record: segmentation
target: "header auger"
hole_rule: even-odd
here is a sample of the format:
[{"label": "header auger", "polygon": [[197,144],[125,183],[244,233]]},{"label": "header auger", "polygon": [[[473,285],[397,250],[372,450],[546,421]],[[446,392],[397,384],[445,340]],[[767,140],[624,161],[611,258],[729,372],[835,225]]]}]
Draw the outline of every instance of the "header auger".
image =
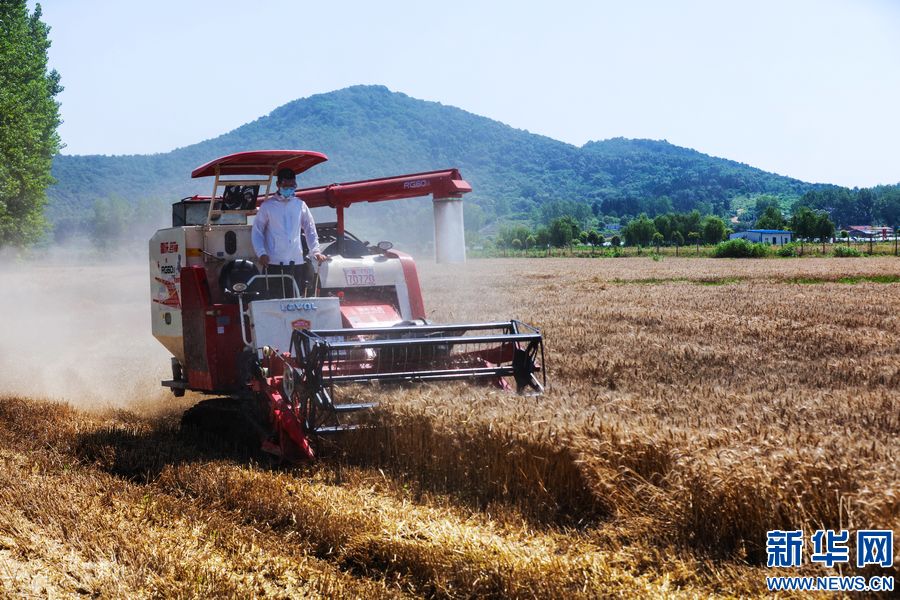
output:
[{"label": "header auger", "polygon": [[[351,415],[373,407],[375,402],[340,403],[340,388],[354,384],[469,380],[540,394],[544,385],[542,336],[538,330],[518,321],[440,325],[427,322],[414,260],[385,241],[373,247],[344,230],[344,209],[357,202],[375,202],[430,195],[434,196],[436,219],[458,218],[461,229],[461,196],[472,189],[454,169],[301,189],[297,193],[311,208],[328,206],[336,210],[336,221],[316,225],[326,261],[316,268],[305,264],[308,285],[302,290],[293,277],[259,272],[250,239],[252,218],[261,202],[270,196],[275,171],[287,166],[299,173],[327,159],[322,153],[284,150],[235,153],[194,169],[193,177],[214,177],[212,195],[187,198],[173,204],[173,227],[159,230],[150,241],[153,334],[172,354],[173,379],[162,382],[178,396],[189,390],[221,397],[211,404],[225,411],[241,410],[250,420],[246,430],[259,433],[263,449],[292,461],[314,458],[320,437],[355,428]],[[459,250],[443,245],[443,256],[459,256]],[[185,417],[203,421],[204,412],[192,410]]]}]

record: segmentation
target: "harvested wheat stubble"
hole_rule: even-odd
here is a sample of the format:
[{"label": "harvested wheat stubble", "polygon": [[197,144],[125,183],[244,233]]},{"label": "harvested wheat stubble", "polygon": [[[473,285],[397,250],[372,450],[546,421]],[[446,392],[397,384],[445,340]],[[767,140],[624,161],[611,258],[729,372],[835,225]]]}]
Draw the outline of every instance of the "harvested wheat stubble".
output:
[{"label": "harvested wheat stubble", "polygon": [[[9,486],[0,503],[21,510],[32,522],[39,514],[38,529],[43,537],[65,540],[77,552],[113,551],[108,568],[131,579],[78,577],[88,589],[116,595],[134,588],[154,595],[302,595],[347,596],[404,593],[434,597],[595,597],[600,591],[628,597],[682,596],[667,576],[634,573],[611,551],[602,549],[585,536],[540,531],[464,512],[450,505],[414,502],[394,488],[378,489],[366,482],[366,475],[346,474],[341,485],[327,481],[329,471],[313,468],[295,473],[237,464],[197,450],[192,439],[177,434],[170,426],[132,418],[129,423],[96,420],[71,410],[63,411],[52,433],[29,422],[29,410],[53,408],[35,401],[0,400],[0,443],[6,446],[22,433],[30,443],[20,443],[24,467],[40,470],[38,475],[22,484]],[[302,558],[301,569],[291,570],[288,556]],[[66,493],[53,496],[47,490],[61,486]],[[283,557],[269,555],[274,548],[290,553]],[[51,450],[45,457],[34,457],[42,448]],[[261,582],[253,573],[265,567]],[[115,581],[125,587],[109,588]],[[125,474],[125,481],[110,475]]]},{"label": "harvested wheat stubble", "polygon": [[[103,597],[293,597],[350,598],[399,595],[383,583],[348,576],[330,563],[313,558],[302,544],[247,526],[226,511],[211,510],[183,498],[122,479],[85,463],[77,450],[80,436],[108,425],[90,415],[46,403],[0,398],[0,548],[0,592],[16,597],[70,597],[85,595]],[[45,411],[46,418],[36,424],[35,411]],[[153,448],[143,448],[145,455],[153,454]],[[135,417],[127,427],[133,431]]]}]

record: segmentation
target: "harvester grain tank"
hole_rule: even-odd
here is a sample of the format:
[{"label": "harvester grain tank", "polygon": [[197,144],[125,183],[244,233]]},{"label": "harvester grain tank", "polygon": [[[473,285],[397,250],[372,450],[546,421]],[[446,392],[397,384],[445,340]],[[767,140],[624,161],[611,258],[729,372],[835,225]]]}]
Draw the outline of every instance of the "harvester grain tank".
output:
[{"label": "harvester grain tank", "polygon": [[192,177],[213,177],[212,194],[187,198],[173,204],[172,226],[158,231],[150,241],[151,314],[153,334],[172,354],[172,378],[163,382],[177,396],[192,391],[218,396],[217,406],[242,411],[261,438],[263,449],[292,461],[316,457],[317,439],[356,427],[351,415],[373,407],[373,403],[342,403],[337,396],[344,385],[378,382],[470,380],[537,393],[543,391],[543,342],[539,330],[516,320],[480,323],[429,324],[413,257],[394,249],[389,241],[371,245],[344,230],[344,210],[356,203],[385,201],[432,195],[435,204],[436,236],[448,235],[436,241],[437,258],[461,263],[461,197],[472,189],[456,168],[302,189],[296,192],[310,208],[331,207],[337,219],[316,225],[326,262],[316,266],[307,264],[302,287],[292,276],[259,271],[251,242],[251,221],[260,203],[273,193],[274,174],[281,168],[291,168],[298,174],[328,159],[324,154],[308,151],[276,150],[239,153],[221,157],[193,170]]}]

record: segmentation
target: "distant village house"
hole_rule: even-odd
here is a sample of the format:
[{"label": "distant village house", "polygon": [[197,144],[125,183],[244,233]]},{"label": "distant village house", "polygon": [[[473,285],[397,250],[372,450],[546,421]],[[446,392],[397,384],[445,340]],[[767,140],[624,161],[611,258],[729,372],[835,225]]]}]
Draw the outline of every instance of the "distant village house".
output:
[{"label": "distant village house", "polygon": [[791,231],[783,230],[756,229],[732,233],[729,237],[731,239],[745,239],[751,242],[775,245],[783,245],[791,242],[793,233]]},{"label": "distant village house", "polygon": [[858,239],[880,239],[887,240],[892,228],[880,226],[850,226],[847,230],[850,237]]}]

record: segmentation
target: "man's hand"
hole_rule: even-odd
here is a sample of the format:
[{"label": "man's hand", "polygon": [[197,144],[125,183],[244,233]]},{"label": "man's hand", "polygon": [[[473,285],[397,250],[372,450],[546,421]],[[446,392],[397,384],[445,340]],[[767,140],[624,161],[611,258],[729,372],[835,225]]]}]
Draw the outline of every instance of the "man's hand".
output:
[{"label": "man's hand", "polygon": [[268,256],[269,255],[263,255],[259,256],[259,261],[260,265],[264,268],[267,268],[269,264],[270,260]]},{"label": "man's hand", "polygon": [[315,260],[320,264],[328,260],[327,256],[321,253],[315,253],[314,256]]}]

